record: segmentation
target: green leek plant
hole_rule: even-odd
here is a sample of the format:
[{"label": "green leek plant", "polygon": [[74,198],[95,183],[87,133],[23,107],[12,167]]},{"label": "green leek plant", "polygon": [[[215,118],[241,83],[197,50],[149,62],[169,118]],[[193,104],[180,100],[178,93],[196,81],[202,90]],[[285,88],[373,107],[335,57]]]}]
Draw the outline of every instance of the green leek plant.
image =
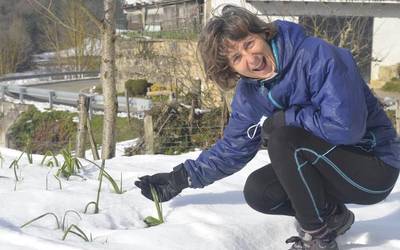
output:
[{"label": "green leek plant", "polygon": [[[59,167],[59,162],[57,158],[55,156],[52,151],[47,151],[44,156],[40,164],[42,165],[46,164],[46,166],[51,167],[55,166]],[[45,160],[48,158],[46,157],[50,157],[52,158],[45,163]]]},{"label": "green leek plant", "polygon": [[25,150],[24,150],[26,153],[29,164],[33,164],[32,148],[31,140],[29,139],[25,147]]},{"label": "green leek plant", "polygon": [[30,224],[47,216],[47,215],[51,215],[55,218],[57,226],[57,229],[60,229],[60,223],[58,218],[56,214],[49,212],[44,214],[43,214],[31,220],[20,226],[20,228],[22,228]]},{"label": "green leek plant", "polygon": [[[59,189],[62,190],[62,184],[60,179],[55,175],[52,176],[57,180],[59,185]],[[48,190],[48,181],[49,175],[51,172],[51,170],[47,173],[46,178],[46,190]]]},{"label": "green leek plant", "polygon": [[13,168],[14,173],[16,182],[20,181],[21,179],[21,177],[18,177],[17,170],[19,167],[19,162],[22,157],[24,153],[23,151],[18,158],[12,161],[12,162],[9,167],[9,168]]},{"label": "green leek plant", "polygon": [[158,219],[151,216],[146,217],[144,220],[144,221],[149,227],[156,226],[160,224],[164,223],[164,221],[162,211],[162,207],[161,202],[159,202],[158,196],[156,191],[154,187],[151,184],[150,186],[151,191],[153,199],[153,200],[155,204],[158,216]]},{"label": "green leek plant", "polygon": [[82,220],[82,218],[78,212],[74,210],[67,210],[64,214],[63,218],[62,219],[61,228],[64,232],[65,231],[67,222],[66,221],[67,215],[71,213],[75,214],[80,218],[78,219]]},{"label": "green leek plant", "polygon": [[[103,158],[102,163],[102,164],[100,168],[100,172],[99,176],[100,176],[98,189],[96,201],[92,201],[88,203],[85,207],[85,208],[84,212],[86,213],[88,209],[89,205],[93,204],[95,207],[94,213],[97,214],[99,211],[99,205],[100,197],[102,182],[104,174],[103,175],[105,165],[105,161]],[[98,165],[94,163],[96,166]]]},{"label": "green leek plant", "polygon": [[78,158],[73,156],[70,150],[68,150],[64,149],[63,151],[62,149],[62,155],[64,159],[64,162],[60,169],[58,171],[56,175],[59,177],[61,175],[68,179],[71,175],[76,175],[80,168],[81,170],[82,166],[82,165]]},{"label": "green leek plant", "polygon": [[64,214],[62,219],[62,223],[60,225],[60,220],[55,213],[53,213],[49,212],[41,215],[31,220],[20,226],[20,228],[26,227],[34,222],[39,220],[49,215],[53,216],[55,219],[57,225],[57,229],[61,229],[64,233],[62,239],[64,241],[69,233],[74,234],[86,241],[89,242],[89,241],[93,241],[91,233],[89,239],[86,234],[77,225],[73,224],[67,227],[67,221],[66,219],[68,214],[72,213],[77,215],[81,221],[82,218],[78,212],[74,210],[67,210]]},{"label": "green leek plant", "polygon": [[97,167],[100,170],[99,175],[99,181],[102,175],[103,176],[109,181],[113,188],[114,192],[118,194],[122,194],[124,192],[122,189],[122,172],[121,175],[120,186],[118,186],[117,182],[112,177],[105,169],[99,166],[99,165],[92,161],[87,159],[83,159],[91,163]]},{"label": "green leek plant", "polygon": [[[68,227],[68,228],[65,232],[62,239],[64,241],[69,233],[73,234],[81,238],[86,242],[93,241],[91,234],[90,236],[90,240],[87,236],[83,231],[83,230],[79,228],[79,227],[74,224],[73,224]],[[74,228],[77,231],[73,231]]]}]

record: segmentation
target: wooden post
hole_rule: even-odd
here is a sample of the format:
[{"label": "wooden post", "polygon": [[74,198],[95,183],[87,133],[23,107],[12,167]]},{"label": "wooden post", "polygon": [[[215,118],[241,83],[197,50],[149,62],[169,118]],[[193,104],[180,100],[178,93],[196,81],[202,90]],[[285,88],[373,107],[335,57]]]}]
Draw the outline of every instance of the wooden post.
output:
[{"label": "wooden post", "polygon": [[85,149],[87,133],[87,123],[88,115],[89,101],[89,97],[83,94],[80,94],[79,97],[78,103],[79,119],[77,135],[76,152],[76,156],[82,158],[86,157],[85,156]]},{"label": "wooden post", "polygon": [[191,89],[192,103],[191,107],[191,111],[189,115],[189,134],[191,137],[192,133],[193,123],[197,116],[195,112],[196,109],[200,107],[201,87],[201,81],[198,77],[197,79],[195,79],[194,83]]},{"label": "wooden post", "polygon": [[229,117],[229,112],[227,102],[225,98],[223,98],[222,106],[221,119],[220,125],[221,127],[221,139],[223,136],[224,129],[228,121]]},{"label": "wooden post", "polygon": [[54,100],[55,92],[56,91],[50,91],[49,94],[49,109],[53,109]]},{"label": "wooden post", "polygon": [[400,99],[396,100],[396,106],[395,117],[396,127],[397,135],[400,136]]},{"label": "wooden post", "polygon": [[91,120],[93,117],[93,106],[95,102],[95,95],[91,95],[89,98],[89,119]]},{"label": "wooden post", "polygon": [[154,154],[154,141],[153,124],[152,117],[150,114],[146,113],[144,119],[144,135],[145,149],[147,154]]},{"label": "wooden post", "polygon": [[5,98],[6,87],[5,86],[1,86],[0,89],[1,87],[1,95],[0,99],[3,101]]},{"label": "wooden post", "polygon": [[26,92],[26,88],[22,87],[20,88],[19,89],[19,99],[21,103],[24,103],[24,95]]},{"label": "wooden post", "polygon": [[131,121],[130,112],[130,105],[128,91],[126,87],[125,86],[125,91],[126,103],[127,111],[128,123],[129,125]]}]

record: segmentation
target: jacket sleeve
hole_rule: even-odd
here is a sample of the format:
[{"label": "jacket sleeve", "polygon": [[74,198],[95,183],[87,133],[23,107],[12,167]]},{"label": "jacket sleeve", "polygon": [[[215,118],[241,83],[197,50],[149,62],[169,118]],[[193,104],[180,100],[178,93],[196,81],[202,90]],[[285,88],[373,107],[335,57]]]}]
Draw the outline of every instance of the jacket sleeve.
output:
[{"label": "jacket sleeve", "polygon": [[354,144],[360,141],[366,131],[366,123],[368,112],[364,92],[364,82],[350,53],[346,50],[338,48],[324,42],[320,42],[309,51],[311,51],[308,55],[304,55],[306,62],[304,68],[309,90],[310,99],[308,103],[304,105],[294,106],[288,108],[285,113],[286,125],[302,127],[319,137],[335,145],[342,144]]},{"label": "jacket sleeve", "polygon": [[196,160],[186,160],[184,164],[189,176],[190,182],[190,187],[195,188],[201,188],[212,183],[217,180],[230,175],[238,171],[246,165],[256,154],[261,144],[261,137],[258,129],[256,135],[253,139],[249,139],[247,135],[247,130],[249,126],[253,125],[251,121],[248,120],[246,115],[242,115],[237,112],[233,112],[230,117],[228,124],[224,131],[224,135],[222,139],[218,140],[214,146],[208,150],[203,151]]}]

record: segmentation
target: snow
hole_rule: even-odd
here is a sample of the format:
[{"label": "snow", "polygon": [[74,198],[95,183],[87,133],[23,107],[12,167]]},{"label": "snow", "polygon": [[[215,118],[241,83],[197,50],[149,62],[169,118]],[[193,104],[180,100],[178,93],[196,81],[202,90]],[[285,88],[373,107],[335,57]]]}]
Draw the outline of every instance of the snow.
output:
[{"label": "snow", "polygon": [[[44,156],[34,155],[32,164],[28,163],[26,155],[22,157],[18,173],[23,180],[15,184],[14,171],[8,167],[22,152],[4,148],[0,148],[4,163],[0,169],[0,199],[3,203],[0,207],[0,249],[7,250],[55,249],[59,250],[97,249],[122,250],[126,249],[201,250],[232,250],[274,250],[287,249],[285,239],[295,234],[294,219],[289,217],[265,215],[255,211],[246,205],[242,192],[243,186],[248,175],[253,171],[269,162],[268,151],[260,151],[252,161],[241,171],[202,189],[186,189],[177,197],[163,204],[163,211],[166,223],[148,229],[143,221],[146,216],[157,216],[154,204],[143,197],[133,183],[139,176],[169,171],[176,165],[189,158],[194,159],[199,155],[200,151],[175,156],[159,155],[139,155],[128,157],[120,155],[123,147],[136,141],[129,141],[118,145],[118,156],[106,161],[106,170],[119,182],[121,172],[123,177],[123,194],[114,193],[108,181],[104,180],[99,204],[100,212],[94,215],[91,207],[89,214],[82,213],[87,203],[95,200],[98,186],[98,168],[82,159],[84,167],[80,173],[81,178],[74,177],[69,180],[61,179],[63,190],[59,189],[57,180],[51,176],[58,170],[39,165]],[[338,238],[340,249],[368,249],[385,250],[400,249],[400,185],[398,184],[391,195],[383,202],[370,206],[349,205],[356,216],[356,223],[345,235]],[[62,230],[56,228],[54,218],[46,217],[23,228],[19,226],[46,212],[52,212],[61,218],[67,210],[76,210],[81,218],[70,212],[66,218],[66,225],[76,224],[88,235],[92,236],[93,242],[85,242],[79,237],[69,234],[65,241],[61,240],[63,234]],[[48,190],[45,189],[46,177],[48,175]]]}]

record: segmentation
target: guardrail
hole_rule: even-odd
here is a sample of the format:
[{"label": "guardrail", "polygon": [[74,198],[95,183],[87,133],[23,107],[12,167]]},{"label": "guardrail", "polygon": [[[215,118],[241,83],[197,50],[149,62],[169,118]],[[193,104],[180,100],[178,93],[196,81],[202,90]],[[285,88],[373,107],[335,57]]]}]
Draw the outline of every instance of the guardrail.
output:
[{"label": "guardrail", "polygon": [[[20,85],[11,85],[6,83],[11,79],[13,80],[28,79],[33,79],[26,76],[17,79],[12,77],[4,78],[0,78],[0,97],[3,101],[6,95],[15,98],[19,98],[20,102],[23,103],[25,99],[30,99],[47,102],[49,103],[49,108],[53,108],[53,104],[62,104],[76,107],[78,102],[79,93],[63,91],[58,91],[46,89],[42,89]],[[128,101],[129,109],[130,112],[142,113],[151,109],[152,105],[151,100],[142,98],[134,98],[130,97]],[[87,94],[90,98],[90,110],[103,110],[104,100],[103,96],[94,94]],[[126,98],[118,95],[117,99],[119,112],[127,112],[128,110]],[[41,76],[67,75],[86,74],[90,74],[94,72],[68,72],[70,73],[44,74]]]},{"label": "guardrail", "polygon": [[100,78],[100,71],[77,71],[75,72],[64,72],[50,73],[30,75],[11,76],[7,77],[0,77],[0,82],[6,84],[14,84],[17,80],[19,83],[17,84],[26,86],[30,85],[34,85],[43,83],[70,81],[86,79],[96,79]]}]

